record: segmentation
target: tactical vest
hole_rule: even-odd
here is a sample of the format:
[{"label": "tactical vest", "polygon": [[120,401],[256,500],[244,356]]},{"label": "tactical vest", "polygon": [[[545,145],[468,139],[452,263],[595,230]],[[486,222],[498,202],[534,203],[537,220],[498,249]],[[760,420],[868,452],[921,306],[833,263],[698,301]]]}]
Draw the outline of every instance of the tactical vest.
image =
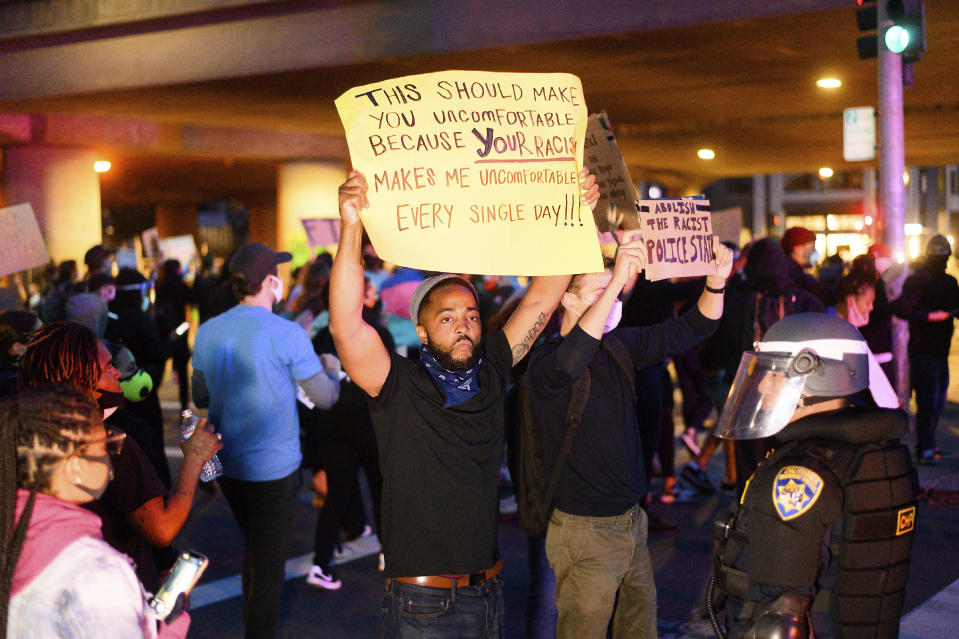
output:
[{"label": "tactical vest", "polygon": [[[767,609],[766,604],[784,591],[813,596],[811,614],[827,613],[839,638],[896,638],[909,570],[911,543],[915,522],[918,482],[907,448],[897,441],[856,444],[820,439],[791,441],[771,453],[757,468],[739,504],[731,514],[728,510],[716,522],[715,566],[717,603],[730,595],[744,603],[733,626],[745,629]],[[817,493],[809,510],[785,521],[774,502],[777,479],[789,474],[790,468],[810,469],[822,478],[821,494]],[[815,519],[833,511],[838,515],[831,522]],[[812,512],[817,499],[821,510]]]}]

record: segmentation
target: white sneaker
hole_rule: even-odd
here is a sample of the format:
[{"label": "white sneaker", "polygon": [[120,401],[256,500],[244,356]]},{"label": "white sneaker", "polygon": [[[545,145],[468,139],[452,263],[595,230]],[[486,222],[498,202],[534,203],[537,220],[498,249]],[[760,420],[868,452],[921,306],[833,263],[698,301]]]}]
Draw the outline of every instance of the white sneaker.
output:
[{"label": "white sneaker", "polygon": [[332,571],[328,574],[324,572],[322,568],[318,565],[313,565],[306,579],[308,584],[315,587],[327,590],[338,590],[342,586],[342,582],[336,578]]}]

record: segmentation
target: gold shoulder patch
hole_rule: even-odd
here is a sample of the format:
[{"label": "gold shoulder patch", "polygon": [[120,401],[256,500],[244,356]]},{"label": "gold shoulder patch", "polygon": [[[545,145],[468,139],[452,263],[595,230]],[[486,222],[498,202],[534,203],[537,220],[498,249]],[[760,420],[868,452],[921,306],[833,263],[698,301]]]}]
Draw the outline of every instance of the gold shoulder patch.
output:
[{"label": "gold shoulder patch", "polygon": [[778,514],[783,521],[787,521],[797,518],[809,511],[815,504],[822,491],[823,481],[819,475],[810,469],[800,466],[785,466],[779,470],[773,483],[772,500]]},{"label": "gold shoulder patch", "polygon": [[916,506],[911,507],[899,510],[897,514],[897,522],[896,537],[905,534],[914,530],[915,522]]}]

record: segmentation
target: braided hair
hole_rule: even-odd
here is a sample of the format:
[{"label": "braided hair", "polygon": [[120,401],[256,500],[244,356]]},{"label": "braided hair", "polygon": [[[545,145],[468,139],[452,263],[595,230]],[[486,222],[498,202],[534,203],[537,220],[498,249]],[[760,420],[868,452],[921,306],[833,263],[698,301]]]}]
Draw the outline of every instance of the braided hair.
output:
[{"label": "braided hair", "polygon": [[73,322],[58,321],[43,325],[33,336],[20,362],[18,384],[21,389],[47,384],[68,384],[84,389],[91,389],[95,388],[101,374],[98,356],[97,336],[91,329]]},{"label": "braided hair", "polygon": [[[51,477],[58,464],[83,446],[91,431],[102,424],[102,415],[91,393],[66,385],[32,387],[0,405],[0,637],[6,637],[11,584],[32,514],[36,492],[49,492]],[[19,520],[15,521],[17,488],[29,490],[29,496]]]},{"label": "braided hair", "polygon": [[0,366],[9,366],[19,359],[9,351],[15,343],[27,344],[29,339],[29,335],[36,329],[39,318],[32,312],[20,310],[7,310],[0,313]]}]

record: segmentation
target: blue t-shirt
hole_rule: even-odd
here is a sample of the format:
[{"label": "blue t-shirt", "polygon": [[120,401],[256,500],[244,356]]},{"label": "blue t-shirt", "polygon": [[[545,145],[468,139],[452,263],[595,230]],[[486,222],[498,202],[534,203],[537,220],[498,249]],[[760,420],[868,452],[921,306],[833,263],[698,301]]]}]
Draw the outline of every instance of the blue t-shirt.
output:
[{"label": "blue t-shirt", "polygon": [[210,396],[209,419],[223,435],[224,448],[219,453],[225,476],[246,481],[270,481],[285,477],[297,470],[301,462],[298,416],[296,406],[296,380],[305,380],[321,372],[322,366],[304,330],[296,324],[284,319],[261,307],[239,305],[201,325],[197,332],[192,366],[202,373]]}]

